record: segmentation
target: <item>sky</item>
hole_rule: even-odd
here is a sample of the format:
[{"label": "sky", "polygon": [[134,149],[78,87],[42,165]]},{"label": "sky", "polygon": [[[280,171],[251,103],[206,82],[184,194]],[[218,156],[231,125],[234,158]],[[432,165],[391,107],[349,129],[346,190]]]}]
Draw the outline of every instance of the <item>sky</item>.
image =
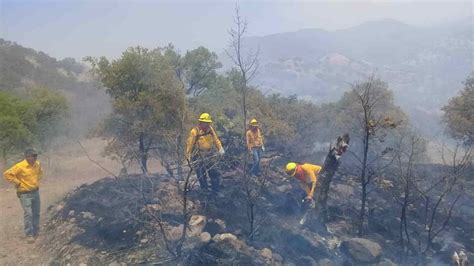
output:
[{"label": "sky", "polygon": [[232,27],[234,8],[238,3],[242,15],[248,22],[248,36],[259,36],[310,28],[333,30],[355,26],[364,22],[388,18],[397,20],[411,25],[423,27],[444,23],[472,16],[473,12],[473,5],[471,1],[416,1],[398,0],[394,1],[380,0],[313,1],[215,1],[182,0],[168,1],[150,1],[138,0],[134,1],[88,0],[52,1],[36,0],[0,0],[0,37],[46,53],[57,58],[72,57],[80,60],[86,56],[106,56],[110,58],[118,57],[127,47],[138,45],[153,48],[171,43],[182,52],[203,45],[219,53],[226,47],[228,40],[228,29]]}]

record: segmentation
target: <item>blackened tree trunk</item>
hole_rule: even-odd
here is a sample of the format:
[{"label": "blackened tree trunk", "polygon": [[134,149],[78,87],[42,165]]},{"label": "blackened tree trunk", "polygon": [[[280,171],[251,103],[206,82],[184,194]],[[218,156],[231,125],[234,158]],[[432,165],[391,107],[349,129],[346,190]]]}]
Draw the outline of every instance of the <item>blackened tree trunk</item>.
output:
[{"label": "blackened tree trunk", "polygon": [[141,133],[139,139],[139,148],[140,164],[143,174],[147,174],[148,173],[147,164],[148,156],[148,152],[146,148],[145,142],[145,138],[143,133]]},{"label": "blackened tree trunk", "polygon": [[324,223],[328,222],[329,216],[327,206],[327,201],[331,183],[333,177],[337,171],[339,166],[339,162],[332,156],[332,151],[331,148],[325,159],[319,179],[319,184],[318,203],[317,205],[320,211],[320,216],[319,216]]}]

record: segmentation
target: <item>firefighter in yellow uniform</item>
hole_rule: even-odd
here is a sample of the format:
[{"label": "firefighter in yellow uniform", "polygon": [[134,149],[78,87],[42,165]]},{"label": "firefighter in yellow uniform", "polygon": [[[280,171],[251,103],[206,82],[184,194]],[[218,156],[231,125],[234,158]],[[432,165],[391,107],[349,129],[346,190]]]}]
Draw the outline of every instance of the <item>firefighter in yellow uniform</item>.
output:
[{"label": "firefighter in yellow uniform", "polygon": [[250,173],[255,176],[260,176],[260,162],[262,154],[265,150],[264,145],[264,140],[262,132],[260,128],[256,119],[255,118],[250,121],[249,128],[246,133],[246,140],[247,148],[250,154],[252,154],[253,160],[253,164]]},{"label": "firefighter in yellow uniform", "polygon": [[317,185],[318,175],[321,171],[322,167],[318,165],[310,164],[309,163],[299,164],[293,162],[289,162],[286,167],[286,172],[289,176],[294,177],[299,180],[302,186],[306,193],[304,200],[304,202],[313,208],[315,207],[314,198],[313,200],[315,190]]},{"label": "firefighter in yellow uniform", "polygon": [[194,126],[190,131],[187,139],[185,155],[187,160],[192,164],[196,172],[201,189],[207,192],[208,188],[207,176],[209,176],[211,183],[211,188],[213,193],[216,194],[219,192],[220,179],[219,181],[219,171],[215,168],[217,168],[215,157],[216,151],[222,157],[225,153],[222,144],[216,132],[212,126],[212,117],[207,113],[202,113],[198,120],[198,125]]},{"label": "firefighter in yellow uniform", "polygon": [[24,212],[24,230],[28,243],[34,243],[39,232],[40,206],[39,183],[42,176],[42,168],[40,163],[37,159],[38,153],[35,149],[29,148],[24,153],[25,159],[16,164],[8,170],[4,172],[4,178],[9,182],[15,185],[17,191],[17,195],[19,199]]}]

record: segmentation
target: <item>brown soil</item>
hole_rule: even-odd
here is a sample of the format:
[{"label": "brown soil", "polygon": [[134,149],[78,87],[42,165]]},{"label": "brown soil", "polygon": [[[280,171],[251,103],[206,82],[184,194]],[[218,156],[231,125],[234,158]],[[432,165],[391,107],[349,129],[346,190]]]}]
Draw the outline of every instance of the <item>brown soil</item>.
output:
[{"label": "brown soil", "polygon": [[[77,143],[66,143],[63,149],[50,156],[46,154],[40,156],[45,172],[44,180],[40,187],[41,207],[41,213],[45,214],[47,209],[50,205],[64,197],[66,193],[83,184],[91,183],[108,175],[108,174],[91,163]],[[42,240],[44,237],[41,233],[35,244],[27,244],[23,232],[23,212],[14,188],[10,185],[2,178],[0,192],[0,265],[31,265],[48,264],[50,258],[50,254],[45,253],[41,246]],[[100,154],[104,146],[104,142],[97,139],[82,142],[89,155],[100,164],[113,172],[118,173],[120,168],[118,164],[108,159],[104,158]],[[46,222],[47,217],[44,215],[41,216],[42,225]]]}]

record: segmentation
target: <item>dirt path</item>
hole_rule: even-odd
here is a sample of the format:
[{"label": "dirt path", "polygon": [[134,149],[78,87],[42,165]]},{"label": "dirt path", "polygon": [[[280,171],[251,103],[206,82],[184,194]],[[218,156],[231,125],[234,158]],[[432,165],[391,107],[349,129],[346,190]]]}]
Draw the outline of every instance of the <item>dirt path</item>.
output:
[{"label": "dirt path", "polygon": [[[23,216],[21,206],[14,190],[14,189],[0,189],[0,204],[1,208],[0,225],[0,265],[37,265],[40,263],[47,263],[50,256],[47,254],[42,254],[38,245],[42,243],[41,234],[36,244],[26,244],[23,232]],[[65,194],[81,184],[92,182],[100,178],[90,178],[84,179],[74,179],[66,181],[58,180],[44,183],[40,189],[41,205],[41,209],[42,213],[41,218],[41,224],[44,224],[47,217],[44,215],[48,206],[62,198]]]},{"label": "dirt path", "polygon": [[[78,145],[71,144],[68,149],[65,149],[49,158],[49,164],[47,159],[40,156],[45,172],[45,177],[40,187],[41,209],[41,222],[42,226],[46,222],[47,218],[45,214],[48,207],[52,204],[58,201],[67,193],[80,185],[93,182],[108,175],[90,162]],[[50,255],[42,253],[40,246],[42,242],[42,237],[41,232],[36,244],[27,244],[23,232],[23,212],[15,191],[15,190],[3,180],[0,183],[3,183],[0,189],[0,265],[32,265],[47,264],[50,259]],[[104,145],[98,140],[90,140],[83,143],[90,156],[109,169],[118,172],[119,166],[111,161],[101,157],[100,153]]]}]

